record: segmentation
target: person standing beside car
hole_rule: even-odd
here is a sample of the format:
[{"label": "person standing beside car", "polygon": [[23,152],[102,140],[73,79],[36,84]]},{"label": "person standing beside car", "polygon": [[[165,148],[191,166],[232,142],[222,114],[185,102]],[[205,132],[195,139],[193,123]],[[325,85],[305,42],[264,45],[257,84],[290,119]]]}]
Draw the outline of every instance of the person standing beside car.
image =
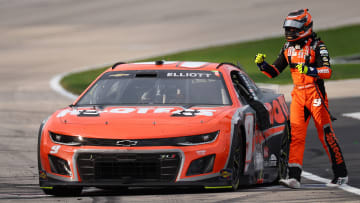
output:
[{"label": "person standing beside car", "polygon": [[265,61],[266,55],[259,53],[256,55],[255,62],[261,71],[271,79],[277,76],[289,65],[294,87],[291,94],[292,100],[290,107],[290,115],[291,137],[289,156],[289,177],[286,179],[281,179],[280,183],[291,188],[300,188],[300,183],[303,161],[303,157],[307,127],[311,116],[312,116],[316,126],[319,138],[331,161],[334,175],[333,180],[326,186],[333,187],[339,186],[348,182],[348,176],[344,158],[333,129],[331,121],[334,120],[328,109],[328,101],[324,84],[324,79],[330,79],[332,71],[330,65],[329,55],[326,45],[317,36],[312,28],[313,24],[312,18],[307,9],[302,9],[289,13],[284,22],[283,27],[285,30],[285,37],[287,41],[284,45],[279,55],[272,66]]}]

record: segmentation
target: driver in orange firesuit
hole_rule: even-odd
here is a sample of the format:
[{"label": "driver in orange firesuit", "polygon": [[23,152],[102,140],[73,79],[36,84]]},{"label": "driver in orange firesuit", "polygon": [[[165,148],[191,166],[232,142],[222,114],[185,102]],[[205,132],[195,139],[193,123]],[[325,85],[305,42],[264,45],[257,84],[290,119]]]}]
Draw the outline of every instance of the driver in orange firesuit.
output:
[{"label": "driver in orange firesuit", "polygon": [[263,73],[271,78],[278,76],[289,64],[294,87],[291,94],[292,98],[290,109],[291,143],[290,141],[289,162],[288,168],[289,170],[288,179],[281,179],[280,183],[291,188],[300,188],[300,183],[303,161],[303,157],[307,127],[311,116],[312,116],[316,126],[319,138],[328,155],[331,162],[334,175],[333,180],[326,185],[332,187],[339,186],[348,182],[347,171],[344,158],[331,124],[332,118],[328,109],[328,102],[323,79],[330,78],[332,71],[330,67],[329,54],[326,45],[316,37],[316,33],[312,31],[312,18],[307,9],[303,9],[289,13],[284,22],[285,36],[287,41],[283,47],[278,57],[272,65],[268,64],[265,60],[266,55],[260,53],[256,55],[255,62]]}]

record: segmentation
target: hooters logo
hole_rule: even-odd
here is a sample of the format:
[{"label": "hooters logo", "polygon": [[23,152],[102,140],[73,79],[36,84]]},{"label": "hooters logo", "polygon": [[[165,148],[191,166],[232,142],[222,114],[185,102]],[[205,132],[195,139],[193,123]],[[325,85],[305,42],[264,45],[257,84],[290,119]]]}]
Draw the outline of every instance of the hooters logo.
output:
[{"label": "hooters logo", "polygon": [[270,103],[266,103],[267,108],[269,111],[270,115],[270,123],[271,125],[278,124],[282,124],[287,120],[288,116],[288,108],[285,101],[284,97],[278,97],[278,98],[274,100]]}]

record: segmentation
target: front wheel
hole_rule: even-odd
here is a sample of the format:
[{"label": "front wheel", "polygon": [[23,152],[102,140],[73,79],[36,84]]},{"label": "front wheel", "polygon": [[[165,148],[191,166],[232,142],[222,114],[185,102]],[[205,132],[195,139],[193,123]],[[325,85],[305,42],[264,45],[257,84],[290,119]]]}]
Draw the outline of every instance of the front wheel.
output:
[{"label": "front wheel", "polygon": [[232,171],[231,182],[232,190],[234,191],[238,190],[240,183],[240,178],[243,173],[244,166],[244,162],[243,143],[242,139],[240,135],[235,135],[233,139],[231,150],[231,158],[229,163],[230,163],[229,167]]},{"label": "front wheel", "polygon": [[278,179],[285,179],[287,178],[288,170],[288,162],[290,145],[291,138],[290,140],[291,135],[290,130],[290,125],[287,121],[284,132],[281,138],[281,142],[280,147],[281,145],[279,161],[278,167],[279,165],[278,172]]}]

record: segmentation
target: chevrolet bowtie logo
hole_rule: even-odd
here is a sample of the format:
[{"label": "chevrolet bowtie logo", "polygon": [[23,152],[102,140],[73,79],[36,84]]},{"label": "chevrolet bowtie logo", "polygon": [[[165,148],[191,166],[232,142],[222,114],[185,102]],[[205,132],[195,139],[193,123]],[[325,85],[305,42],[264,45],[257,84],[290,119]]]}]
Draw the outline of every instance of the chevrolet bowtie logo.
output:
[{"label": "chevrolet bowtie logo", "polygon": [[137,145],[138,141],[126,140],[120,140],[116,142],[116,145],[119,146],[127,146],[125,147],[133,146]]}]

